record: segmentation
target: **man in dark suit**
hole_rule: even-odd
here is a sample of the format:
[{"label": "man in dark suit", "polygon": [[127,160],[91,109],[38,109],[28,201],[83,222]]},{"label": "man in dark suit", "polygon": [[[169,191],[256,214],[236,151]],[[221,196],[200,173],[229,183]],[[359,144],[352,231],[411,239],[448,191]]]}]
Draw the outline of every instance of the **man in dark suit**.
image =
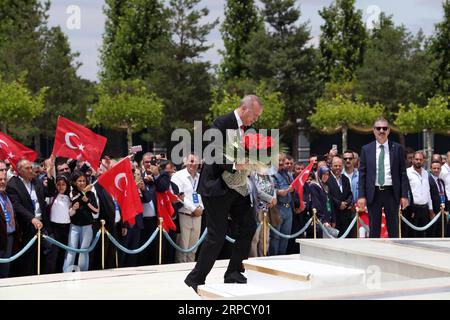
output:
[{"label": "man in dark suit", "polygon": [[[433,161],[431,164],[431,174],[429,175],[429,179],[430,193],[432,204],[434,214],[438,214],[441,210],[441,205],[444,205],[444,210],[447,211],[449,210],[448,205],[448,195],[446,194],[444,181],[439,178],[441,171],[441,161]],[[438,237],[442,237],[442,219],[439,219],[435,224],[433,236]],[[445,234],[445,228],[444,226],[444,236]]]},{"label": "man in dark suit", "polygon": [[[336,217],[336,227],[340,232],[341,235],[346,231],[350,224],[352,219],[352,199],[353,197],[351,189],[350,181],[346,176],[342,174],[343,166],[343,162],[341,158],[336,155],[332,160],[332,166],[331,168],[332,174],[327,183],[329,190],[333,210]],[[350,232],[349,237],[355,237],[354,232]]]},{"label": "man in dark suit", "polygon": [[[51,234],[51,226],[47,210],[47,204],[44,197],[53,195],[55,189],[53,180],[50,176],[46,188],[39,179],[35,178],[30,161],[23,159],[17,163],[18,176],[11,177],[7,185],[6,191],[11,200],[22,234],[22,246],[25,246],[34,236],[38,229],[42,229]],[[36,249],[37,245],[35,244],[17,260],[17,265],[20,270],[18,275],[36,275]]]},{"label": "man in dark suit", "polygon": [[[205,279],[212,268],[224,243],[227,229],[229,215],[238,228],[238,232],[228,267],[224,277],[225,283],[246,283],[247,279],[241,274],[242,268],[242,260],[248,257],[252,238],[256,229],[256,222],[251,206],[251,202],[248,189],[244,190],[232,189],[227,185],[222,176],[224,172],[234,173],[238,170],[246,170],[246,164],[235,163],[231,164],[226,162],[224,156],[221,160],[207,161],[203,166],[197,191],[201,194],[205,208],[208,233],[200,251],[197,263],[193,270],[187,276],[185,283],[197,292],[197,286],[205,283]],[[263,110],[262,103],[258,97],[251,95],[243,98],[239,107],[234,111],[215,120],[212,127],[220,131],[223,138],[227,137],[227,130],[232,130],[242,139],[245,126],[249,126],[259,118]],[[224,146],[217,146],[219,151]]]},{"label": "man in dark suit", "polygon": [[388,121],[383,118],[379,118],[375,122],[373,130],[376,140],[362,147],[361,154],[359,173],[358,196],[359,208],[365,208],[367,204],[369,214],[370,234],[370,238],[380,238],[381,222],[382,207],[384,209],[389,237],[394,238],[398,238],[398,209],[400,203],[403,210],[408,204],[408,180],[405,165],[405,155],[403,147],[399,144],[388,140],[389,133],[390,133]]}]

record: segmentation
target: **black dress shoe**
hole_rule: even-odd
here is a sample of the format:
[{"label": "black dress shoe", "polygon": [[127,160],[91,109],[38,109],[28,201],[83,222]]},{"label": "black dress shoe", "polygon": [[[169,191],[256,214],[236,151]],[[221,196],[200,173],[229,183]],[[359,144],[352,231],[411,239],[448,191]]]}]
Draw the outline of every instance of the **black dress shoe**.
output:
[{"label": "black dress shoe", "polygon": [[199,285],[201,285],[205,283],[200,284],[196,283],[191,280],[187,278],[184,281],[186,285],[192,288],[195,292],[196,293],[198,294],[197,290]]},{"label": "black dress shoe", "polygon": [[227,283],[235,283],[246,284],[247,282],[247,278],[237,271],[234,271],[234,272],[227,274],[225,274],[224,278],[224,282]]}]

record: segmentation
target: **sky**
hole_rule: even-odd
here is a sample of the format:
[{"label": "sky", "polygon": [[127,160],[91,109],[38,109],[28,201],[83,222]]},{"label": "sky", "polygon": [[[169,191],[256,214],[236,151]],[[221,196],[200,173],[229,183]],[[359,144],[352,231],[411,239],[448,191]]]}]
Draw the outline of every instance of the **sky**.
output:
[{"label": "sky", "polygon": [[[82,77],[94,81],[98,81],[99,63],[99,50],[101,46],[104,29],[105,19],[103,12],[104,0],[52,0],[49,16],[49,26],[59,25],[68,37],[73,51],[79,52],[80,55],[78,59],[82,65],[77,72]],[[434,25],[443,19],[442,0],[356,0],[356,7],[362,10],[364,22],[370,25],[381,11],[393,16],[395,24],[404,24],[411,32],[416,33],[421,28],[428,36],[434,32]],[[320,26],[324,22],[317,12],[322,8],[331,4],[333,0],[297,0],[296,4],[302,12],[300,23],[309,22],[312,38],[312,44],[317,45],[320,33]],[[221,57],[218,51],[224,47],[219,30],[220,23],[209,35],[208,40],[213,46],[202,58],[214,64],[220,64]],[[225,0],[201,0],[199,7],[207,7],[211,12],[204,22],[211,21],[217,18],[222,22],[224,18],[224,10]]]}]

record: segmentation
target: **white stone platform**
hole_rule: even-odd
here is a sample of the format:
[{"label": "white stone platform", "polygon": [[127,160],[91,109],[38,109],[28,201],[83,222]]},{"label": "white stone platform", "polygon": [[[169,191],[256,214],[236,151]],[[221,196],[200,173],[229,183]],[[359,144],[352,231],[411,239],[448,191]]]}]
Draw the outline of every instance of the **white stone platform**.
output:
[{"label": "white stone platform", "polygon": [[17,299],[45,299],[64,300],[68,299],[97,300],[140,300],[144,299],[171,300],[190,300],[223,298],[243,300],[306,299],[450,299],[450,240],[434,239],[390,239],[386,240],[358,239],[335,240],[331,239],[305,240],[299,240],[301,255],[254,258],[245,261],[246,275],[249,284],[223,284],[223,278],[228,262],[227,260],[217,261],[206,281],[205,285],[199,287],[200,296],[184,284],[183,280],[193,267],[195,263],[190,263],[60,274],[4,279],[0,279],[0,300]]}]

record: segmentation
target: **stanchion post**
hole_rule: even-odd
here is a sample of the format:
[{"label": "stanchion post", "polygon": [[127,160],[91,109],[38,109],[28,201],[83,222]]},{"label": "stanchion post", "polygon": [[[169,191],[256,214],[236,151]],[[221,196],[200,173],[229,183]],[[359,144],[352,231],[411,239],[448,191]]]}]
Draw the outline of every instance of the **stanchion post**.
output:
[{"label": "stanchion post", "polygon": [[316,235],[316,222],[317,224],[316,217],[317,211],[314,207],[313,209],[313,225],[314,231],[313,229],[314,234],[314,238],[315,240],[317,236]]},{"label": "stanchion post", "polygon": [[440,206],[441,212],[440,210],[441,214],[442,223],[441,230],[442,234],[441,237],[444,238],[445,236],[445,213],[444,208],[445,210],[445,206],[446,205],[442,204]]},{"label": "stanchion post", "polygon": [[264,211],[263,220],[263,240],[264,256],[267,256],[267,222],[268,215],[267,211]]},{"label": "stanchion post", "polygon": [[102,244],[102,268],[104,271],[105,267],[105,220],[102,219],[101,222],[101,226]]},{"label": "stanchion post", "polygon": [[38,228],[37,237],[37,275],[40,275],[40,269],[41,251],[41,228]]},{"label": "stanchion post", "polygon": [[163,219],[161,216],[159,219],[159,263],[161,266],[162,262],[162,244],[163,226]]},{"label": "stanchion post", "polygon": [[398,229],[399,237],[401,240],[402,236],[402,226],[401,228],[402,223],[402,219],[401,206],[399,207],[398,218],[399,222],[398,223]]},{"label": "stanchion post", "polygon": [[359,211],[358,209],[354,210],[356,211],[356,216],[355,214],[356,220],[356,237],[358,240],[359,236]]}]

